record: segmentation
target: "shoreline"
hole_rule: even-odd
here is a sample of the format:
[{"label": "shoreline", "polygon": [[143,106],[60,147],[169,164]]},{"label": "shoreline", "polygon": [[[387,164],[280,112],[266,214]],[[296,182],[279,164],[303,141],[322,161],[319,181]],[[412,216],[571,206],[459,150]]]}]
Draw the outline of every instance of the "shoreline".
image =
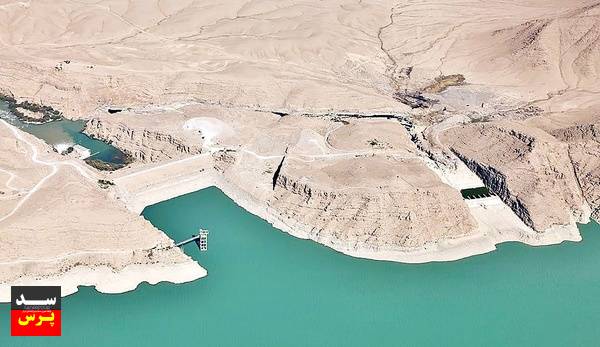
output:
[{"label": "shoreline", "polygon": [[[107,172],[119,170],[128,166],[135,162],[135,158],[130,153],[118,148],[107,141],[93,137],[85,132],[88,121],[84,121],[83,128],[77,133],[85,136],[91,140],[98,141],[114,148],[115,151],[121,152],[123,158],[122,162],[116,162],[106,161],[99,159],[93,159],[91,155],[82,159],[83,162],[97,170]],[[4,101],[9,104],[9,108],[8,112],[16,118],[17,122],[26,126],[30,125],[35,126],[41,126],[59,121],[74,122],[78,121],[61,116],[57,118],[51,118],[39,120],[31,120],[33,119],[22,115],[17,109],[19,107],[10,107],[15,105],[15,102],[7,101],[8,100],[6,96],[0,93],[0,101]],[[47,142],[46,139],[38,137],[38,136],[34,134],[32,135],[48,144],[47,145],[56,150],[55,146]],[[18,124],[14,124],[8,120],[8,122],[20,130],[31,134],[30,132],[24,129]],[[38,105],[41,108],[48,108],[53,110],[50,106]],[[78,144],[74,138],[71,139],[73,145]],[[26,103],[31,104],[27,100]],[[22,105],[17,103],[16,105]]]},{"label": "shoreline", "polygon": [[132,212],[141,213],[145,207],[183,195],[191,193],[214,186],[220,190],[235,203],[246,211],[264,220],[280,231],[300,239],[309,240],[320,244],[340,253],[357,258],[397,262],[411,264],[460,260],[472,256],[488,253],[497,249],[498,244],[508,242],[518,242],[531,246],[540,246],[555,245],[567,241],[578,242],[582,239],[574,220],[572,225],[557,226],[542,233],[535,232],[529,228],[514,215],[515,220],[507,222],[508,228],[502,228],[490,225],[481,220],[484,216],[477,216],[479,210],[489,213],[490,207],[499,206],[500,210],[495,210],[490,213],[513,213],[498,199],[493,199],[471,203],[471,212],[477,221],[479,225],[475,233],[454,239],[447,239],[436,241],[418,248],[402,250],[377,250],[356,248],[337,243],[333,240],[315,238],[308,232],[297,226],[293,227],[280,220],[276,213],[272,212],[269,207],[257,201],[241,188],[218,174],[205,172],[202,176],[193,180],[193,185],[182,182],[178,182],[162,189],[151,190],[151,193],[138,196],[123,197],[128,207]]},{"label": "shoreline", "polygon": [[[454,239],[439,240],[418,248],[408,249],[361,249],[338,243],[334,240],[315,237],[309,232],[310,228],[302,225],[290,226],[280,219],[277,213],[239,186],[215,171],[202,169],[194,175],[160,184],[147,186],[138,195],[132,195],[127,192],[125,184],[116,183],[115,192],[125,203],[128,209],[139,216],[145,207],[183,195],[214,186],[220,190],[235,203],[246,211],[264,220],[280,231],[300,239],[311,240],[337,252],[351,257],[381,261],[390,261],[411,264],[448,261],[454,261],[472,256],[488,253],[497,249],[496,245],[506,242],[519,242],[532,246],[541,246],[559,244],[565,241],[580,241],[581,237],[574,220],[572,225],[560,226],[543,233],[537,233],[529,229],[519,220],[512,225],[503,218],[499,224],[506,224],[510,226],[504,230],[492,220],[485,222],[485,214],[501,212],[498,207],[509,210],[497,197],[468,201],[469,207],[479,226],[475,233]],[[80,266],[60,275],[53,275],[43,278],[32,276],[14,281],[11,285],[59,285],[63,286],[61,295],[66,296],[77,292],[79,286],[91,286],[101,293],[123,293],[134,290],[143,282],[153,285],[161,282],[182,283],[192,281],[206,276],[207,272],[198,262],[190,258],[189,262],[166,265],[158,264],[141,265],[137,264],[128,265],[116,272],[107,266]],[[201,164],[211,168],[213,162],[210,153],[184,159],[188,161],[201,160]],[[0,302],[8,302],[10,298],[10,286],[5,284],[0,284]],[[146,170],[135,171],[129,174],[135,176],[146,173]],[[116,182],[129,176],[114,177]],[[159,166],[147,170],[160,170]],[[160,230],[166,237],[171,238],[164,231]]]},{"label": "shoreline", "polygon": [[[63,118],[62,113],[51,107],[26,100],[22,102],[20,102],[12,95],[5,94],[0,91],[0,100],[7,103],[9,112],[13,114],[22,122],[28,124],[34,124],[39,125],[62,119]],[[36,113],[42,116],[35,116]]]},{"label": "shoreline", "polygon": [[265,208],[234,193],[232,188],[222,183],[215,186],[246,211],[266,221],[275,228],[297,238],[313,241],[340,253],[357,258],[398,262],[410,264],[418,264],[434,262],[454,261],[477,255],[488,253],[497,249],[496,245],[506,242],[520,242],[530,246],[543,246],[560,244],[565,241],[571,241],[578,242],[582,240],[576,225],[570,226],[560,226],[542,233],[532,233],[523,238],[523,233],[518,230],[513,230],[506,232],[495,232],[490,226],[480,223],[477,233],[454,239],[440,240],[418,248],[403,250],[380,250],[358,249],[339,244],[329,240],[314,238],[306,231],[296,230],[282,221],[274,214]]},{"label": "shoreline", "polygon": [[77,293],[80,286],[93,287],[97,292],[108,294],[119,294],[135,290],[143,282],[154,285],[160,282],[167,282],[178,284],[192,281],[207,276],[207,271],[195,261],[167,265],[157,264],[131,264],[116,272],[112,268],[105,266],[78,266],[65,273],[42,278],[22,278],[10,284],[0,284],[0,303],[10,303],[10,285],[56,285],[61,286],[61,297]]},{"label": "shoreline", "polygon": [[[314,241],[339,253],[357,258],[415,264],[432,262],[453,261],[490,252],[497,249],[496,245],[506,242],[519,242],[532,246],[541,246],[559,244],[565,241],[580,241],[581,237],[573,220],[571,225],[556,227],[552,230],[542,233],[537,233],[515,222],[505,230],[501,230],[503,222],[486,224],[485,218],[477,218],[475,211],[479,206],[469,206],[472,214],[478,222],[478,227],[474,233],[459,238],[438,240],[417,248],[405,249],[375,249],[358,248],[339,243],[333,239],[316,237],[310,232],[311,228],[304,225],[288,225],[268,206],[257,199],[237,184],[213,170],[209,169],[175,182],[167,181],[165,185],[143,190],[142,194],[131,196],[118,183],[115,187],[115,191],[126,203],[128,209],[139,216],[145,207],[186,194],[213,186],[219,189],[235,203],[246,211],[266,221],[275,228],[297,238]],[[23,278],[11,284],[60,284],[64,286],[62,296],[76,293],[79,285],[92,286],[100,293],[122,293],[133,290],[142,282],[153,284],[160,282],[183,283],[204,277],[207,273],[196,260],[191,262],[165,266],[160,264],[144,265],[129,265],[116,273],[108,267],[78,267],[66,273],[44,278]],[[446,173],[433,169],[445,183],[457,189],[467,186],[478,186],[478,179],[469,170]],[[2,284],[0,288],[0,302],[9,301],[9,286]],[[212,166],[212,158],[209,153],[202,155],[208,167]],[[196,160],[199,156],[195,156],[184,160]],[[145,172],[134,170],[133,175]],[[115,177],[116,181],[127,176]],[[468,205],[479,204],[469,202]],[[160,231],[170,238],[164,231]]]},{"label": "shoreline", "polygon": [[[207,271],[199,263],[183,253],[185,259],[181,260],[156,263],[131,263],[118,269],[105,265],[77,265],[62,273],[60,266],[51,267],[57,262],[75,261],[72,256],[81,254],[70,253],[66,256],[57,259],[39,260],[16,260],[0,264],[10,267],[18,263],[28,263],[25,268],[34,269],[36,264],[51,270],[23,275],[21,271],[16,271],[17,276],[13,279],[0,283],[0,303],[10,302],[10,287],[16,285],[58,285],[62,287],[61,296],[66,296],[77,292],[79,286],[91,286],[101,293],[123,293],[136,289],[140,283],[145,282],[152,285],[162,282],[180,283],[189,282],[207,276]],[[37,154],[37,149],[43,145],[44,151],[50,152],[50,145],[44,141],[0,119],[5,126],[11,129],[18,139],[29,144],[33,151],[34,159]],[[42,162],[46,165],[56,165],[56,162]],[[154,228],[166,238],[171,239],[160,230]],[[34,143],[28,143],[27,138],[35,139]],[[82,253],[95,253],[83,251]],[[182,252],[178,248],[176,252]],[[100,254],[105,253],[99,250]]]}]

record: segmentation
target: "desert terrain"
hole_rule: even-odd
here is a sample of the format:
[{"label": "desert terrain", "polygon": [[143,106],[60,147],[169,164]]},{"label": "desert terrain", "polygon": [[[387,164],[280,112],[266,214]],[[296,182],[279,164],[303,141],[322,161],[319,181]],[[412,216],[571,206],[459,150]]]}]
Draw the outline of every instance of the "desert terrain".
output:
[{"label": "desert terrain", "polygon": [[[87,120],[86,134],[113,144],[135,160],[125,168],[114,171],[98,171],[78,159],[58,156],[44,143],[4,123],[0,125],[2,143],[0,167],[0,267],[0,288],[33,280],[49,281],[67,277],[72,284],[96,284],[101,291],[108,277],[128,278],[128,289],[141,281],[184,281],[204,276],[204,269],[171,246],[173,242],[138,216],[145,206],[215,184],[241,206],[295,237],[310,239],[352,256],[407,262],[446,261],[491,251],[499,242],[518,241],[537,246],[581,239],[576,225],[600,216],[600,162],[598,158],[600,107],[600,4],[597,0],[421,1],[280,1],[260,0],[240,1],[184,0],[16,1],[0,0],[0,93],[18,100],[54,108],[66,118]],[[477,199],[463,199],[460,190],[486,186],[494,195]],[[154,271],[134,275],[124,270],[133,265]],[[97,180],[110,181],[113,185],[102,187]],[[42,160],[31,154],[35,147]]]}]

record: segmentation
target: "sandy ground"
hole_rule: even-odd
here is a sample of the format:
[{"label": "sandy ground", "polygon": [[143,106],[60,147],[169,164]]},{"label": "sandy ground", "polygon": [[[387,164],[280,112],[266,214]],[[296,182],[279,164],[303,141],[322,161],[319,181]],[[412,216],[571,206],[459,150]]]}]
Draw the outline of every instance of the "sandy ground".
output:
[{"label": "sandy ground", "polygon": [[[575,224],[555,228],[539,234],[527,226],[497,197],[490,197],[467,201],[470,213],[475,217],[478,226],[475,232],[465,237],[435,241],[418,248],[382,250],[373,251],[368,249],[352,248],[327,244],[337,251],[354,257],[412,263],[422,263],[434,261],[451,261],[485,253],[495,250],[497,244],[510,241],[520,242],[533,246],[541,246],[561,243],[565,241],[581,241],[581,237]],[[244,209],[266,220],[275,227],[296,237],[303,239],[311,239],[310,233],[296,225],[292,227],[280,218],[278,213],[240,187],[225,179],[213,169],[214,163],[211,155],[200,155],[193,157],[165,163],[148,168],[135,169],[117,178],[120,196],[130,209],[138,214],[144,207],[185,194],[212,186],[218,187]],[[481,186],[481,182],[463,165],[456,171],[437,173],[450,185],[461,189]],[[145,178],[141,184],[140,176]],[[323,243],[322,240],[314,240]]]},{"label": "sandy ground", "polygon": [[2,169],[9,177],[1,191],[11,190],[19,193],[10,195],[4,194],[0,204],[4,208],[0,221],[0,239],[3,246],[0,250],[0,301],[9,301],[10,285],[61,284],[65,295],[75,292],[78,285],[91,285],[103,292],[120,292],[134,289],[141,282],[156,283],[163,280],[178,283],[206,276],[206,271],[177,248],[173,248],[171,240],[137,215],[127,212],[122,205],[98,186],[97,180],[102,176],[79,160],[68,159],[51,151],[48,145],[1,120],[0,129],[3,145],[1,149]]},{"label": "sandy ground", "polygon": [[[93,171],[78,160],[63,160],[38,141],[31,151],[15,133],[6,132],[0,157],[0,220],[2,243],[11,246],[0,249],[0,263],[10,267],[1,280],[8,283],[42,274],[53,279],[74,263],[92,267],[107,260],[119,271],[141,262],[149,268],[173,265],[185,269],[190,260],[175,249],[149,262],[142,250],[172,242],[137,216],[146,205],[215,184],[244,208],[294,236],[311,239],[353,256],[411,262],[449,260],[490,251],[496,243],[516,240],[534,245],[580,239],[574,223],[600,217],[598,142],[597,131],[600,87],[599,6],[596,0],[421,1],[415,2],[335,0],[167,1],[102,0],[94,2],[0,0],[0,91],[16,98],[54,107],[68,117],[89,120],[85,131],[126,151],[137,160],[130,167],[111,174]],[[490,186],[501,198],[465,203],[458,190],[483,184]],[[58,235],[69,241],[44,250],[28,245],[41,229],[50,240]],[[72,204],[101,206],[111,220],[99,219]],[[106,258],[69,259],[69,253],[83,250]],[[102,278],[112,276],[99,270],[81,283],[95,282],[103,289]],[[103,192],[94,181],[101,177],[115,182],[115,186]],[[141,278],[130,269],[123,287],[128,289]],[[10,265],[21,259],[38,259],[34,268]],[[64,201],[52,201],[52,212],[44,205],[60,191]],[[60,216],[67,228],[46,224]],[[197,264],[189,279],[204,274]],[[83,225],[80,233],[69,227]],[[161,277],[153,272],[149,282]]]},{"label": "sandy ground", "polygon": [[[11,285],[23,285],[27,286],[42,285],[50,285],[61,286],[61,296],[67,296],[77,292],[79,286],[92,286],[101,293],[121,293],[133,290],[142,282],[146,282],[152,285],[165,281],[173,283],[182,283],[206,276],[206,270],[199,268],[194,262],[163,266],[128,265],[116,273],[112,268],[100,266],[79,266],[65,274],[41,278],[25,278],[12,281]],[[5,285],[0,285],[0,302],[10,302],[10,285]]]}]

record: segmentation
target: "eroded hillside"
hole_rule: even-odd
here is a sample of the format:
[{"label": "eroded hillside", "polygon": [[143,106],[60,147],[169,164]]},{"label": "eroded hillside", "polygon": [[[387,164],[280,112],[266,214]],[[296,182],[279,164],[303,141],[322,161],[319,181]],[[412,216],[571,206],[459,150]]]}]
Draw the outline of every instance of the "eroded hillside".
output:
[{"label": "eroded hillside", "polygon": [[[114,144],[137,160],[129,167],[113,173],[95,173],[116,183],[108,189],[132,211],[154,202],[215,183],[246,208],[296,236],[313,239],[350,254],[404,261],[419,252],[419,261],[452,259],[493,249],[495,243],[514,239],[538,245],[576,238],[576,224],[599,216],[598,119],[600,84],[600,5],[593,0],[459,1],[307,1],[105,0],[93,2],[0,0],[0,91],[15,98],[53,107],[67,117],[87,119],[86,133]],[[496,195],[475,201],[464,201],[459,190],[485,185]],[[431,255],[443,249],[454,249],[459,243],[471,245],[444,257]]]}]

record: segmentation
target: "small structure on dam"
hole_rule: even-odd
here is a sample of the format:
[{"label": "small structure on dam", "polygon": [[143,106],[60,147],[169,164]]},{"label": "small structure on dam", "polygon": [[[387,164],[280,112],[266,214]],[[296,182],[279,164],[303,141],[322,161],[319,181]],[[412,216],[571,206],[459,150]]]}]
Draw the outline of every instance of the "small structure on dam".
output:
[{"label": "small structure on dam", "polygon": [[466,200],[479,199],[494,196],[496,195],[488,189],[488,188],[484,186],[485,187],[481,187],[465,189],[461,190],[461,194],[464,199]]},{"label": "small structure on dam", "polygon": [[192,235],[190,238],[175,244],[176,247],[181,247],[189,243],[194,242],[195,242],[198,247],[200,251],[207,251],[208,249],[208,234],[209,234],[208,230],[202,229],[200,229],[198,235]]}]

